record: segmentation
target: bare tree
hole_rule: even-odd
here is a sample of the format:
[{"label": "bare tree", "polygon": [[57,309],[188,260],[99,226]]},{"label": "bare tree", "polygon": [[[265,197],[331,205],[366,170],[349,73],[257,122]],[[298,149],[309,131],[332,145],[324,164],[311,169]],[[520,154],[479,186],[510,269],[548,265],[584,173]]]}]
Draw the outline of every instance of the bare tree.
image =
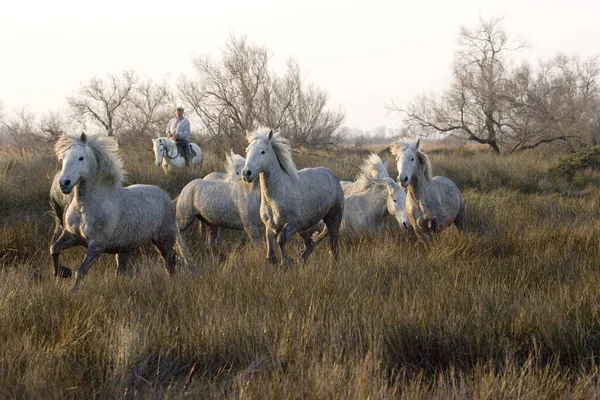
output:
[{"label": "bare tree", "polygon": [[528,63],[523,63],[514,73],[509,85],[511,107],[509,111],[510,130],[506,134],[511,140],[511,151],[535,148],[541,144],[562,141],[576,147],[595,143],[597,132],[596,124],[598,113],[598,96],[595,81],[599,69],[597,57],[583,61],[577,56],[570,57],[559,55],[548,61],[541,61],[538,70],[534,71]]},{"label": "bare tree", "polygon": [[438,100],[432,95],[424,95],[405,107],[393,102],[390,108],[406,115],[405,121],[409,127],[425,134],[435,133],[455,135],[490,146],[494,152],[499,153],[504,129],[506,128],[506,84],[508,77],[506,54],[523,46],[512,42],[500,25],[501,18],[494,18],[487,21],[481,20],[473,30],[462,26],[459,35],[459,49],[456,54],[453,69],[453,81],[450,88]]},{"label": "bare tree", "polygon": [[36,129],[35,120],[35,115],[23,107],[15,111],[15,116],[11,118],[2,118],[1,122],[4,133],[8,137],[9,143],[17,149],[23,158],[25,153],[28,150],[38,150],[41,143],[41,137]]},{"label": "bare tree", "polygon": [[63,117],[61,113],[57,111],[52,111],[43,116],[39,124],[39,129],[46,137],[49,141],[53,142],[56,140],[67,131],[66,124]]},{"label": "bare tree", "polygon": [[247,41],[245,37],[238,38],[231,36],[223,51],[220,61],[214,61],[207,55],[195,59],[194,64],[197,74],[196,80],[183,79],[178,86],[181,95],[199,117],[207,132],[213,138],[219,138],[227,149],[242,141],[246,131],[251,131],[260,126],[267,126],[284,131],[291,139],[294,146],[309,145],[325,145],[333,143],[337,140],[335,133],[344,117],[342,110],[332,111],[326,109],[328,97],[325,92],[313,86],[303,87],[300,70],[297,61],[288,60],[286,73],[281,78],[268,69],[269,53],[265,47],[253,45]]},{"label": "bare tree", "polygon": [[101,127],[106,131],[108,136],[112,136],[120,127],[121,120],[119,117],[119,113],[124,105],[129,101],[137,79],[135,73],[128,71],[124,71],[120,77],[116,75],[110,74],[104,79],[93,77],[87,84],[83,84],[78,95],[67,99],[68,104],[74,113],[74,117],[78,119],[82,122],[91,122]]},{"label": "bare tree", "polygon": [[159,135],[163,133],[168,122],[172,115],[172,107],[170,106],[173,96],[169,87],[166,82],[158,83],[148,79],[133,87],[129,96],[129,100],[123,106],[119,115],[122,121],[122,130],[124,135],[138,138],[144,136],[149,137]]}]

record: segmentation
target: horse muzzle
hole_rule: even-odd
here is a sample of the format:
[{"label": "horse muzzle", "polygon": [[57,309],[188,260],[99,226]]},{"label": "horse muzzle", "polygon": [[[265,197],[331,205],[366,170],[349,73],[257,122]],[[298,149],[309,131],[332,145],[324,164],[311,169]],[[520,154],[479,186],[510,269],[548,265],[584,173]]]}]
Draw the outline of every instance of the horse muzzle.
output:
[{"label": "horse muzzle", "polygon": [[402,177],[399,175],[397,179],[397,180],[403,188],[405,188],[409,185],[410,181],[410,179],[406,176]]},{"label": "horse muzzle", "polygon": [[59,182],[59,184],[61,191],[65,194],[70,194],[73,189],[74,186],[72,181],[70,180],[66,180],[63,182]]},{"label": "horse muzzle", "polygon": [[243,169],[242,172],[242,177],[245,182],[250,183],[254,180],[255,176],[251,171],[247,169]]}]

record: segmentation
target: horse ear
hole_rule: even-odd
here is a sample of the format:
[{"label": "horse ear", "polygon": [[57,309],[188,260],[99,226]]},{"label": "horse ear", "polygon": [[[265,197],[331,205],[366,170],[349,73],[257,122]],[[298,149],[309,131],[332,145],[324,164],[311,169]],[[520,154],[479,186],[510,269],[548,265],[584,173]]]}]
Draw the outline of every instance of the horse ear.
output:
[{"label": "horse ear", "polygon": [[416,149],[419,150],[420,146],[420,139],[421,138],[417,139],[416,145]]},{"label": "horse ear", "polygon": [[87,141],[87,137],[85,133],[86,132],[82,132],[81,137],[80,135],[80,140],[82,144],[85,144]]},{"label": "horse ear", "polygon": [[268,138],[270,140],[271,140],[273,136],[273,132],[274,133],[272,129],[269,131]]}]

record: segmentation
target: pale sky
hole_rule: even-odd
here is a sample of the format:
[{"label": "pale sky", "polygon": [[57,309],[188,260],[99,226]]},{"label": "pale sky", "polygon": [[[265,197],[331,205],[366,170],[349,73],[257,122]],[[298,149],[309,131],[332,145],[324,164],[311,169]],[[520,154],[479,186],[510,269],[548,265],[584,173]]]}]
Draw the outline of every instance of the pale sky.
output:
[{"label": "pale sky", "polygon": [[228,0],[161,2],[120,0],[84,1],[0,0],[0,97],[5,113],[24,106],[39,117],[49,111],[64,108],[68,97],[76,94],[81,85],[94,76],[103,77],[130,69],[157,80],[169,75],[175,82],[182,74],[193,77],[192,56],[209,53],[216,58],[230,35],[246,35],[250,42],[267,47],[272,55],[271,66],[277,73],[283,73],[284,60],[291,57],[297,59],[307,81],[329,92],[331,106],[341,106],[346,112],[345,126],[367,130],[377,126],[398,127],[399,116],[387,112],[384,106],[394,100],[407,103],[423,92],[443,90],[450,78],[450,70],[460,26],[474,27],[480,18],[504,16],[503,26],[510,36],[518,36],[532,47],[516,56],[534,61],[551,57],[560,52],[588,57],[600,54],[600,2],[577,0],[519,0],[389,1],[375,0],[342,1]]}]

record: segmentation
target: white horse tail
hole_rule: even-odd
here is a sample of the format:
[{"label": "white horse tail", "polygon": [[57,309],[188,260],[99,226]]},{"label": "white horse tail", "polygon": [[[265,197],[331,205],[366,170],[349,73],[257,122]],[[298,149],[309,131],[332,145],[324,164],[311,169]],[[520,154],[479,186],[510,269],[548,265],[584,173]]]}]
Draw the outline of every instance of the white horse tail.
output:
[{"label": "white horse tail", "polygon": [[176,236],[176,242],[174,248],[177,254],[181,261],[182,265],[186,270],[191,271],[195,271],[195,265],[192,254],[178,228]]}]

